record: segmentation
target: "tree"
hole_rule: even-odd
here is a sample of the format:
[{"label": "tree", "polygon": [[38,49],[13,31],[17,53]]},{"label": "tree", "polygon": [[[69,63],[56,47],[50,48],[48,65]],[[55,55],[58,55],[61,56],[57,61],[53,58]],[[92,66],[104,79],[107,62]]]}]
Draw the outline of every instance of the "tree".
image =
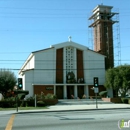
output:
[{"label": "tree", "polygon": [[0,72],[0,90],[3,94],[7,93],[8,90],[13,90],[14,86],[16,85],[17,81],[15,74],[11,71],[3,69],[1,69]]},{"label": "tree", "polygon": [[123,65],[113,68],[107,70],[106,73],[106,78],[105,87],[108,88],[113,88],[117,93],[119,92],[122,97],[125,97],[128,90],[129,88],[130,90],[130,65]]}]

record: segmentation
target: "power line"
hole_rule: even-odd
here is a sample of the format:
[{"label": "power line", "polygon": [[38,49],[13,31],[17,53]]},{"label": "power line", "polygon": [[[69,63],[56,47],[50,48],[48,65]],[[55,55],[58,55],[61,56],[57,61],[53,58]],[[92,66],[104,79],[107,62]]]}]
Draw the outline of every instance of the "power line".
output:
[{"label": "power line", "polygon": [[[67,31],[76,32],[86,32],[87,29],[11,29],[13,28],[9,29],[11,28],[5,29],[0,28],[0,31],[13,32],[69,32]],[[129,26],[128,28],[121,28],[121,30],[130,30]]]},{"label": "power line", "polygon": [[[59,70],[63,71],[64,70],[69,70],[67,69],[46,69],[48,68],[40,69],[23,69],[11,68],[6,69],[9,70],[20,70],[25,71],[38,70],[39,71],[43,70],[47,71],[45,70],[51,70],[49,71],[55,70],[53,71],[57,70],[59,71]],[[80,70],[102,70],[103,69],[104,70],[106,68],[90,68],[88,69],[77,69]],[[0,68],[0,70],[5,70],[5,68]],[[78,70],[76,69],[70,69],[73,70]]]},{"label": "power line", "polygon": [[[20,10],[21,9],[21,10],[33,10],[34,11],[34,10],[44,10],[45,11],[45,10],[51,10],[54,11],[54,10],[58,10],[58,11],[60,10],[61,11],[61,10],[69,10],[70,11],[71,10],[71,11],[75,11],[78,10],[79,11],[89,10],[90,11],[92,10],[92,8],[89,8],[88,7],[83,9],[83,8],[78,8],[78,9],[74,8],[73,9],[72,8],[66,8],[64,9],[64,8],[51,8],[51,9],[50,8],[35,8],[35,7],[33,7],[31,8],[31,7],[10,7],[10,6],[0,6],[0,9],[16,9],[16,10]],[[116,8],[116,9],[120,9],[120,10],[130,10],[130,8],[128,8],[126,7],[126,8]],[[4,0],[5,1],[5,0]],[[6,1],[7,1],[7,0]],[[9,0],[10,1],[10,0]],[[16,1],[17,1],[17,0]],[[32,1],[32,0],[31,0]],[[85,0],[86,1],[86,0]],[[115,9],[115,8],[114,9]]]}]

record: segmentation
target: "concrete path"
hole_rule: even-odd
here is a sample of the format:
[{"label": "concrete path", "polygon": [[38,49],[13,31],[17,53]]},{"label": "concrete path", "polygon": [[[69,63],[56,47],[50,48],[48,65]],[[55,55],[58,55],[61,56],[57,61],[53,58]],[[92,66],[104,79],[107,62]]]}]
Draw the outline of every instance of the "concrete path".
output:
[{"label": "concrete path", "polygon": [[[97,108],[96,105],[96,101],[90,101],[92,100],[86,101],[85,100],[79,101],[74,100],[70,101],[70,99],[67,103],[67,100],[64,100],[64,104],[61,100],[57,105],[50,106],[49,105],[47,109],[28,110],[19,110],[18,113],[28,113],[43,112],[52,112],[67,111],[83,111],[88,110],[86,111],[91,110],[101,110],[116,109],[130,109],[130,104],[118,104],[110,103],[102,101],[98,102],[100,101],[98,100]],[[8,114],[17,113],[16,110],[11,110],[13,111],[0,111],[0,114],[6,114],[4,113]],[[65,105],[60,105],[63,104]]]},{"label": "concrete path", "polygon": [[59,106],[57,105],[48,107],[50,111],[59,111],[74,110],[94,110],[101,109],[99,110],[104,109],[114,109],[129,108],[130,110],[130,104],[97,104],[97,108],[96,109],[96,104],[93,104],[89,105],[65,105],[61,106],[63,105]]},{"label": "concrete path", "polygon": [[[60,112],[67,111],[83,111],[98,110],[103,110],[118,109],[130,109],[130,104],[98,104],[98,108],[95,107],[97,106],[93,104],[91,105],[60,105],[48,106],[48,109],[44,109],[30,110],[19,110],[18,113],[29,113],[44,112],[58,112],[62,111]],[[14,111],[10,112],[13,113],[11,112],[16,113],[18,112]]]}]

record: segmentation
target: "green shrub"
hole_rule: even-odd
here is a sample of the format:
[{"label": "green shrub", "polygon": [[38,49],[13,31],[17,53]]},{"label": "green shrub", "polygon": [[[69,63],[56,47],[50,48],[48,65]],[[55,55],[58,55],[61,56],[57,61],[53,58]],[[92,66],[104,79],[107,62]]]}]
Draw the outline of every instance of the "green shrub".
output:
[{"label": "green shrub", "polygon": [[25,103],[25,106],[35,106],[35,96],[31,97],[33,96],[29,97],[27,97],[25,102],[24,100]]},{"label": "green shrub", "polygon": [[24,102],[23,107],[32,107],[33,106],[34,107],[35,106],[35,102],[32,100],[30,101],[22,101]]},{"label": "green shrub", "polygon": [[6,98],[1,101],[0,102],[0,107],[6,108],[10,108],[15,106],[16,102],[16,101],[15,97],[9,97],[7,98]]},{"label": "green shrub", "polygon": [[[56,95],[52,94],[48,93],[50,94],[44,95],[44,93],[42,93],[37,95],[36,96],[37,106],[44,106],[48,104],[50,105],[55,103],[53,103],[53,102],[49,100],[45,101],[45,99],[57,99]],[[31,97],[26,98],[26,102],[25,100],[23,105],[23,103],[20,105],[25,106],[35,106],[35,96]]]},{"label": "green shrub", "polygon": [[16,106],[16,102],[14,101],[0,101],[0,107],[5,108],[12,108]]},{"label": "green shrub", "polygon": [[23,100],[24,99],[26,95],[22,93],[20,94],[18,94],[18,98],[19,100]]},{"label": "green shrub", "polygon": [[107,91],[103,91],[99,92],[99,95],[102,97],[107,97]]},{"label": "green shrub", "polygon": [[57,99],[56,95],[48,93],[45,97],[45,99]]},{"label": "green shrub", "polygon": [[20,105],[20,107],[24,107],[25,106],[25,102],[23,100]]},{"label": "green shrub", "polygon": [[41,100],[45,99],[45,95],[43,94],[40,94],[36,95],[36,97],[37,100]]},{"label": "green shrub", "polygon": [[35,97],[31,97],[33,96],[26,98],[26,101],[35,101]]},{"label": "green shrub", "polygon": [[122,103],[128,104],[128,102],[129,98],[121,98]]},{"label": "green shrub", "polygon": [[15,97],[9,97],[2,100],[3,101],[15,101]]},{"label": "green shrub", "polygon": [[130,104],[130,99],[128,99],[128,104]]},{"label": "green shrub", "polygon": [[37,101],[37,106],[41,107],[39,106],[45,106],[45,103],[42,101]]}]

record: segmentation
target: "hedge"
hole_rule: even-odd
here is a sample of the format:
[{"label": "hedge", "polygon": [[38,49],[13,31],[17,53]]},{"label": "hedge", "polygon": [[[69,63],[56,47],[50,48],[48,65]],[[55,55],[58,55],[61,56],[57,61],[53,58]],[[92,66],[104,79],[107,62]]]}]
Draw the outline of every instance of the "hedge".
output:
[{"label": "hedge", "polygon": [[122,103],[128,104],[130,99],[130,98],[121,98]]}]

